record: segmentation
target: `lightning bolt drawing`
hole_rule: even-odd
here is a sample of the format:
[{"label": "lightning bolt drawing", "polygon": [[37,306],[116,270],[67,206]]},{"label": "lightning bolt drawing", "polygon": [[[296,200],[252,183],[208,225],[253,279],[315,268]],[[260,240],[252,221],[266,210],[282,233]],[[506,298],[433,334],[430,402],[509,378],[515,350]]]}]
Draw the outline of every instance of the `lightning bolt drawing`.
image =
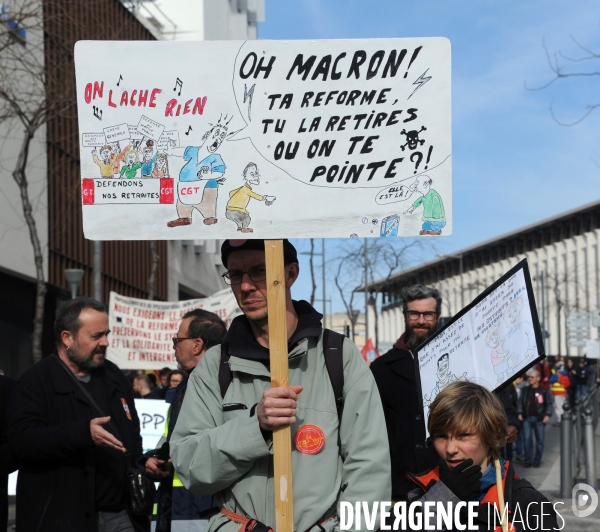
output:
[{"label": "lightning bolt drawing", "polygon": [[432,78],[432,76],[426,77],[424,76],[428,73],[428,68],[418,79],[413,82],[413,85],[417,85],[417,86],[408,98],[408,99],[419,89]]},{"label": "lightning bolt drawing", "polygon": [[244,85],[244,94],[243,103],[246,103],[247,99],[248,101],[248,118],[250,122],[251,120],[251,105],[256,84],[252,85],[252,87],[248,91],[245,83]]}]

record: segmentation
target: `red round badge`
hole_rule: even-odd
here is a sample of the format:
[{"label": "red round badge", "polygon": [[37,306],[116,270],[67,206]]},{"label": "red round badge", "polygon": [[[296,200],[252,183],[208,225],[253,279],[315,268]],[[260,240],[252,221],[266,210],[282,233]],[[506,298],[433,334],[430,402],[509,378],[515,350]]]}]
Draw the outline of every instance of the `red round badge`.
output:
[{"label": "red round badge", "polygon": [[325,436],[322,430],[317,425],[303,425],[298,430],[295,437],[295,446],[298,451],[305,454],[316,454],[320,452],[324,446],[325,442]]}]

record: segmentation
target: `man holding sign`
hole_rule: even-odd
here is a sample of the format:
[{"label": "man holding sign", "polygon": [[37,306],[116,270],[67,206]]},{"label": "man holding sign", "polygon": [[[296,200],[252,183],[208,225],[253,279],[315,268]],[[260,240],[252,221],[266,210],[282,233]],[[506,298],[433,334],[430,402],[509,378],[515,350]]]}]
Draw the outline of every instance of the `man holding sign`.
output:
[{"label": "man holding sign", "polygon": [[269,338],[264,240],[226,240],[221,249],[223,264],[228,270],[224,277],[229,284],[244,315],[234,319],[222,345],[209,350],[191,374],[183,406],[171,440],[171,456],[176,470],[185,487],[198,494],[213,495],[223,510],[210,521],[208,531],[234,532],[254,519],[270,528],[275,526],[272,430],[291,424],[294,507],[294,530],[339,530],[339,502],[375,501],[390,500],[391,486],[388,446],[383,411],[375,383],[357,348],[349,340],[341,338],[337,350],[342,352],[339,376],[343,382],[341,404],[336,401],[337,377],[327,365],[336,340],[335,334],[322,330],[321,317],[308,303],[292,301],[290,289],[300,274],[296,251],[288,241],[284,241],[286,319],[289,354],[288,358],[290,387],[270,389]]}]

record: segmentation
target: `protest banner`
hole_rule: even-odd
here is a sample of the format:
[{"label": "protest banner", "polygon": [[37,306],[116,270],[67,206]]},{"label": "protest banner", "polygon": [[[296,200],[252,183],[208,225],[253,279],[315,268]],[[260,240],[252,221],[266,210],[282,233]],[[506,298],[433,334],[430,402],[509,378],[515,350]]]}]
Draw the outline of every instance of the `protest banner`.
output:
[{"label": "protest banner", "polygon": [[427,427],[428,408],[435,397],[446,385],[457,380],[468,380],[491,390],[499,390],[514,380],[517,375],[522,373],[545,357],[543,342],[526,258],[515,266],[481,294],[417,349],[418,367],[417,374],[424,411],[424,422]]},{"label": "protest banner", "polygon": [[167,421],[167,415],[170,405],[163,400],[149,399],[134,399],[135,405],[140,423],[140,432],[142,439],[143,450],[145,453],[158,447],[158,443],[165,430],[165,424]]},{"label": "protest banner", "polygon": [[109,313],[109,325],[111,332],[106,357],[122,369],[160,369],[164,367],[176,369],[177,363],[174,354],[172,339],[176,335],[183,315],[188,311],[199,308],[215,313],[229,326],[233,318],[241,312],[230,289],[225,289],[207,298],[172,302],[163,302],[124,297],[114,292],[110,292]]},{"label": "protest banner", "polygon": [[[333,237],[382,237],[448,235],[452,233],[450,42],[443,38],[296,41],[140,42],[81,41],[76,46],[77,102],[81,135],[81,177],[88,184],[107,177],[120,181],[141,181],[155,177],[172,179],[173,195],[161,198],[128,189],[85,189],[82,199],[85,236],[94,240],[232,238],[251,231],[256,238]],[[116,169],[110,177],[90,154],[88,133],[111,129],[123,140],[126,124],[131,145],[119,163],[114,153]],[[139,67],[133,75],[96,61],[96,57],[135,57]],[[194,57],[194,68],[189,68],[189,57]]]}]

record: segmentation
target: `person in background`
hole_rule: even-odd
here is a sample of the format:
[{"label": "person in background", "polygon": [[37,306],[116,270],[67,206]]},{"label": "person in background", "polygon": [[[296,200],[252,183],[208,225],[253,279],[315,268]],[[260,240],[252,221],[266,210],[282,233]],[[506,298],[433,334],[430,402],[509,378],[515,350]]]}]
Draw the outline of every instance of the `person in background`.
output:
[{"label": "person in background", "polygon": [[575,404],[576,388],[576,382],[577,370],[575,366],[573,358],[569,357],[566,360],[566,371],[568,376],[570,380],[570,384],[567,390],[568,394],[568,399],[572,410]]},{"label": "person in background", "polygon": [[564,404],[567,399],[568,389],[570,385],[570,380],[563,363],[559,361],[555,365],[555,369],[552,369],[552,374],[549,380],[554,402],[556,415],[557,419],[553,426],[560,426],[562,416],[564,409]]},{"label": "person in background", "polygon": [[168,376],[168,380],[167,380],[169,388],[175,388],[181,384],[187,377],[187,373],[182,370],[174,370],[169,372]]},{"label": "person in background", "polygon": [[133,391],[135,392],[136,396],[142,399],[151,399],[150,395],[151,391],[151,382],[149,377],[145,374],[141,375],[137,375],[134,379],[133,386]]},{"label": "person in background", "polygon": [[438,289],[417,284],[403,289],[401,293],[403,308],[405,331],[396,342],[392,349],[371,363],[370,368],[378,388],[383,404],[390,450],[392,481],[392,501],[404,501],[413,484],[406,477],[406,471],[422,471],[430,468],[439,460],[434,448],[425,444],[425,435],[415,377],[415,357],[412,351],[438,330],[441,311],[442,299]]},{"label": "person in background", "polygon": [[[177,333],[173,340],[175,356],[181,369],[169,372],[168,376],[172,387],[168,389],[165,400],[171,405],[167,421],[167,430],[154,452],[145,461],[146,472],[152,478],[161,482],[158,494],[158,502],[156,514],[153,518],[157,523],[155,532],[203,532],[210,517],[220,510],[212,505],[212,497],[194,495],[185,488],[174,471],[168,456],[169,452],[169,441],[178,418],[187,389],[188,382],[187,377],[194,369],[207,350],[215,345],[220,344],[226,331],[225,323],[215,314],[199,308],[186,313],[183,317]],[[178,377],[181,381],[175,385]]]},{"label": "person in background", "polygon": [[588,369],[586,366],[585,362],[582,358],[579,362],[575,372],[576,392],[575,397],[576,401],[582,401],[586,394]]},{"label": "person in background", "polygon": [[0,530],[5,531],[8,526],[8,475],[16,469],[14,462],[14,458],[8,440],[8,422],[10,398],[12,392],[15,385],[15,381],[3,375],[3,372],[0,376]]},{"label": "person in background", "polygon": [[158,380],[156,374],[153,372],[148,372],[147,375],[150,381],[150,389],[152,390],[156,388],[158,384]]},{"label": "person in background", "polygon": [[[541,462],[544,446],[545,427],[553,412],[553,400],[551,392],[540,385],[541,379],[540,373],[536,370],[532,370],[528,375],[528,379],[529,385],[525,387],[522,391],[518,407],[519,418],[523,423],[525,450],[525,467],[539,467]],[[535,433],[536,447],[534,453],[533,437]]]},{"label": "person in background", "polygon": [[150,395],[148,398],[164,400],[166,396],[167,392],[169,388],[168,380],[168,376],[171,370],[167,367],[165,367],[160,370],[160,382],[155,387],[151,389]]},{"label": "person in background", "polygon": [[[517,456],[517,460],[525,461],[524,446],[524,440],[523,431],[521,425],[521,429],[518,433],[517,437],[515,441],[515,451]],[[518,411],[518,406],[520,398],[523,388],[527,386],[528,384],[525,374],[518,376],[513,383],[514,385],[517,397],[516,407]]]},{"label": "person in background", "polygon": [[550,390],[550,384],[549,380],[552,374],[551,370],[551,366],[547,357],[540,362],[536,365],[535,370],[539,372],[540,376],[541,376],[540,385],[546,389]]}]

